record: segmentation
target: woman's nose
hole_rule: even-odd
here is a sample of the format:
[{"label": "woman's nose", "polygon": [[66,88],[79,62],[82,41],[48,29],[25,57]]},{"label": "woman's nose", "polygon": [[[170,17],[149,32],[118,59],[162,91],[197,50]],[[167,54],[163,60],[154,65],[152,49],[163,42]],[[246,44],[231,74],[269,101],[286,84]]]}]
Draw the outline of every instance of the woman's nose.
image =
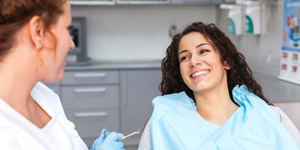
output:
[{"label": "woman's nose", "polygon": [[75,48],[75,44],[72,38],[70,36],[71,43],[70,50],[74,49]]},{"label": "woman's nose", "polygon": [[201,64],[201,60],[199,58],[195,57],[191,57],[190,63],[190,67],[192,67],[192,68],[196,66]]}]

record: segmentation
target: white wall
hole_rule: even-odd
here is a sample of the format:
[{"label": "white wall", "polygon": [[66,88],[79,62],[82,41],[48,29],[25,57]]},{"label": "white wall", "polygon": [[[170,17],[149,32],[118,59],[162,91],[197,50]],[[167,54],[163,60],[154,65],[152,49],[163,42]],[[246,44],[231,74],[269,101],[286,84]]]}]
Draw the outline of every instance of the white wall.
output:
[{"label": "white wall", "polygon": [[[217,16],[217,23],[221,30],[225,32],[229,36],[232,41],[237,47],[240,52],[246,57],[246,60],[251,69],[260,71],[265,73],[270,74],[277,76],[279,75],[280,64],[281,46],[282,31],[283,17],[283,0],[278,0],[278,4],[269,5],[271,17],[270,15],[269,20],[267,24],[267,33],[262,35],[248,35],[236,36],[228,34],[228,17],[227,19],[228,10],[224,10],[218,9]],[[266,61],[270,53],[271,59],[269,63]]]},{"label": "white wall", "polygon": [[147,60],[145,61],[161,60],[165,55],[165,51],[171,40],[168,35],[168,31],[171,25],[175,25],[180,28],[189,23],[196,21],[202,21],[208,23],[216,23],[216,19],[217,5],[179,5],[181,6],[167,5],[118,5],[116,6],[72,6],[72,16],[85,16],[87,19],[87,42],[88,56],[97,61],[132,61]]}]

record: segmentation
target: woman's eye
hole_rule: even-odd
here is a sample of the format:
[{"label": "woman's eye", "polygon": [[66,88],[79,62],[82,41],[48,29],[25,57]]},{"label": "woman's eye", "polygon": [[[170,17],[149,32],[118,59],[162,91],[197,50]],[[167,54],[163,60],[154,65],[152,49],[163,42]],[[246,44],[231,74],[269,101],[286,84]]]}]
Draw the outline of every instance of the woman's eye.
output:
[{"label": "woman's eye", "polygon": [[200,51],[200,54],[202,54],[210,51],[206,49],[204,49]]},{"label": "woman's eye", "polygon": [[180,60],[182,61],[186,59],[186,57],[182,57]]},{"label": "woman's eye", "polygon": [[188,57],[184,56],[182,57],[181,57],[180,61],[183,61],[187,59],[187,58]]}]

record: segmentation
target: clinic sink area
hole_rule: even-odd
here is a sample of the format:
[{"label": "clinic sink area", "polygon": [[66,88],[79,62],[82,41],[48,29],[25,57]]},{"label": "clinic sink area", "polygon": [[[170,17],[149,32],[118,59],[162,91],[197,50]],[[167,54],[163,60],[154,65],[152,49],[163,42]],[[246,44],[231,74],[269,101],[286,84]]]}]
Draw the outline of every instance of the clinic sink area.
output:
[{"label": "clinic sink area", "polygon": [[263,93],[270,102],[275,103],[285,103],[300,102],[300,85],[299,85],[285,81],[279,79],[275,76],[266,74],[260,73],[254,71],[253,74],[253,75],[256,80],[261,86],[263,90]]}]

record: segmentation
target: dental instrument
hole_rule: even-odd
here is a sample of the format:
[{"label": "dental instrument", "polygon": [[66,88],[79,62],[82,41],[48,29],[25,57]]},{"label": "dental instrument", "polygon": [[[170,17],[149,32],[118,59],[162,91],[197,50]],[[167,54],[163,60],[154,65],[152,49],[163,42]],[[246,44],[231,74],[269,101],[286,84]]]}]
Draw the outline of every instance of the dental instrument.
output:
[{"label": "dental instrument", "polygon": [[121,141],[127,138],[136,134],[139,134],[140,132],[140,128],[138,128],[138,131],[133,132],[127,135],[122,137],[122,138],[117,139],[117,141]]}]

